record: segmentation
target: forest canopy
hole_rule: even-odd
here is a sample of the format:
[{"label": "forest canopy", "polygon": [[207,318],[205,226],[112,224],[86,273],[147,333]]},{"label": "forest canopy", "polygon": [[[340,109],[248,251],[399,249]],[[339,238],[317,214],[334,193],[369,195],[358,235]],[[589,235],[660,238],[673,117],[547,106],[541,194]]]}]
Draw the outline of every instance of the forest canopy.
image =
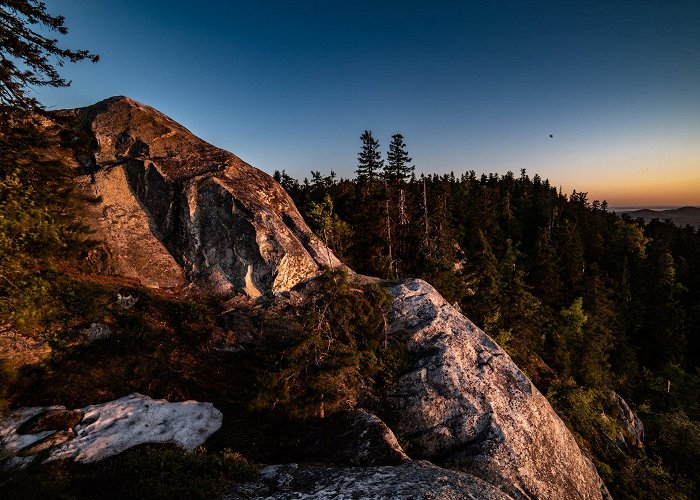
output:
[{"label": "forest canopy", "polygon": [[[403,135],[393,136],[384,160],[379,139],[364,131],[355,179],[340,179],[332,172],[327,177],[316,171],[301,182],[280,171],[275,174],[315,230],[351,268],[361,273],[392,279],[420,277],[431,283],[451,302],[501,344],[564,418],[584,449],[589,450],[616,498],[693,496],[696,492],[695,478],[700,476],[700,338],[700,232],[692,226],[681,227],[659,219],[649,223],[612,212],[605,201],[589,200],[586,192],[563,193],[537,174],[531,177],[526,172],[478,175],[472,172],[415,176]],[[641,416],[647,436],[643,449],[622,445],[617,437],[621,431],[610,423],[620,396]],[[325,207],[324,219],[317,217],[320,206]]]}]

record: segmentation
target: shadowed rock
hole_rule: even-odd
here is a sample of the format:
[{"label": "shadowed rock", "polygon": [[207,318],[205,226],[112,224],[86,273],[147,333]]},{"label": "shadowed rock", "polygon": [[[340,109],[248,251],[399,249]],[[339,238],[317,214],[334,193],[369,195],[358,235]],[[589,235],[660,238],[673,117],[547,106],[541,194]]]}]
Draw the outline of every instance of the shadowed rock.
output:
[{"label": "shadowed rock", "polygon": [[437,500],[450,499],[505,500],[510,497],[487,483],[469,474],[443,469],[425,461],[413,461],[399,466],[336,468],[305,466],[294,464],[271,466],[262,470],[258,481],[237,486],[224,498],[228,500],[256,498],[266,498],[280,500],[305,499],[327,499],[350,500],[391,498],[396,499],[432,499]]},{"label": "shadowed rock", "polygon": [[29,457],[40,453],[74,438],[76,433],[70,428],[69,430],[63,430],[57,431],[50,435],[39,440],[17,452],[17,457]]},{"label": "shadowed rock", "polygon": [[24,422],[17,430],[17,434],[33,434],[46,431],[55,430],[66,430],[71,429],[77,425],[83,418],[83,413],[76,410],[58,409],[54,408],[41,412]]},{"label": "shadowed rock", "polygon": [[389,465],[398,465],[410,460],[399,444],[391,429],[375,415],[361,409],[357,409],[336,417],[335,431],[321,433],[319,439],[304,449],[305,456],[313,461],[313,457],[325,457],[337,464],[348,464],[356,466]]},{"label": "shadowed rock", "polygon": [[618,441],[625,447],[629,447],[644,448],[644,427],[641,420],[631,409],[625,400],[618,394],[611,390],[611,396],[618,410],[617,418],[621,425],[622,429],[618,437]]}]

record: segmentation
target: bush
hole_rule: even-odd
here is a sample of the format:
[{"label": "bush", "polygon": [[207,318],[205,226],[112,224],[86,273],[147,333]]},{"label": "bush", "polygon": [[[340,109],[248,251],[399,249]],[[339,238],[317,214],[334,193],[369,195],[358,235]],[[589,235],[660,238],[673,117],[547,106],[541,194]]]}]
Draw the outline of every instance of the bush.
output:
[{"label": "bush", "polygon": [[293,323],[286,319],[284,325],[273,334],[267,331],[258,349],[260,371],[255,375],[261,391],[250,405],[255,409],[278,409],[291,416],[300,418],[325,416],[336,411],[354,407],[362,390],[378,383],[384,383],[403,367],[403,346],[388,335],[386,313],[391,302],[391,294],[374,283],[353,288],[344,270],[327,270],[318,280],[316,289],[308,299]]},{"label": "bush", "polygon": [[44,330],[46,318],[61,317],[60,303],[55,297],[57,289],[50,270],[57,262],[77,256],[79,252],[87,247],[87,230],[80,220],[79,200],[72,190],[72,170],[60,161],[42,156],[39,152],[60,146],[51,137],[50,133],[28,119],[14,119],[0,124],[0,263],[0,324],[8,322],[20,331],[30,334]]}]

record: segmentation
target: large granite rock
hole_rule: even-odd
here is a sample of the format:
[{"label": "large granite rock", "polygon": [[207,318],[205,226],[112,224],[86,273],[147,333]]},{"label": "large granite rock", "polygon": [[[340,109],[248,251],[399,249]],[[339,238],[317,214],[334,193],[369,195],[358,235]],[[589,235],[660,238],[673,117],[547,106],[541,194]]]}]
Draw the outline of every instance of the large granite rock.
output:
[{"label": "large granite rock", "polygon": [[0,421],[0,455],[7,457],[10,465],[21,467],[30,463],[39,452],[47,452],[44,460],[70,459],[80,462],[94,462],[122,452],[134,446],[149,443],[174,443],[190,451],[202,444],[221,427],[223,416],[211,403],[191,401],[172,403],[162,400],[154,400],[136,392],[120,399],[71,411],[60,406],[23,408],[13,411]]},{"label": "large granite rock", "polygon": [[192,288],[215,296],[241,292],[255,297],[270,291],[284,291],[319,273],[320,265],[339,265],[336,258],[309,230],[287,193],[269,176],[230,153],[208,144],[168,117],[152,108],[125,97],[114,97],[85,108],[59,112],[64,117],[76,117],[74,142],[71,154],[85,173],[78,180],[79,189],[97,201],[87,206],[88,221],[104,246],[94,260],[100,272],[137,279],[146,286],[164,288]]},{"label": "large granite rock", "polygon": [[349,500],[372,499],[441,499],[505,500],[511,498],[500,490],[469,474],[444,469],[424,461],[414,461],[398,466],[332,468],[303,466],[294,464],[271,466],[262,470],[259,481],[236,486],[224,499],[228,500],[263,498],[281,500],[304,499],[326,499]]},{"label": "large granite rock", "polygon": [[420,280],[413,280],[391,288],[395,298],[390,315],[390,329],[408,334],[408,348],[419,360],[386,394],[384,421],[408,444],[406,451],[412,458],[424,458],[436,461],[449,468],[466,471],[490,483],[515,498],[602,498],[609,495],[593,464],[583,455],[571,434],[549,404],[503,350],[482,331],[456,310],[430,285]]}]

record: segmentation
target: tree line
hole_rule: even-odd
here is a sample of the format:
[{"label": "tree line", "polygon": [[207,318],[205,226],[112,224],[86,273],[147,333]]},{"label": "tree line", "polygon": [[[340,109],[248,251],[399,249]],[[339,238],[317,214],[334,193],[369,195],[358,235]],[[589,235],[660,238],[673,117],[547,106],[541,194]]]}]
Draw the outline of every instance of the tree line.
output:
[{"label": "tree line", "polygon": [[[283,171],[273,174],[292,197],[312,228],[346,264],[359,272],[389,279],[420,277],[431,283],[451,302],[501,344],[552,403],[594,457],[600,471],[618,495],[692,496],[700,469],[700,339],[700,230],[657,220],[647,223],[612,212],[605,201],[589,200],[586,191],[565,194],[538,175],[530,177],[524,169],[518,174],[434,174],[417,176],[402,134],[393,135],[384,160],[379,142],[367,131],[363,132],[354,179],[339,179],[332,171],[327,177],[318,172],[300,182]],[[644,450],[624,448],[614,437],[618,432],[608,416],[615,414],[613,390],[636,408],[648,430]]]}]

